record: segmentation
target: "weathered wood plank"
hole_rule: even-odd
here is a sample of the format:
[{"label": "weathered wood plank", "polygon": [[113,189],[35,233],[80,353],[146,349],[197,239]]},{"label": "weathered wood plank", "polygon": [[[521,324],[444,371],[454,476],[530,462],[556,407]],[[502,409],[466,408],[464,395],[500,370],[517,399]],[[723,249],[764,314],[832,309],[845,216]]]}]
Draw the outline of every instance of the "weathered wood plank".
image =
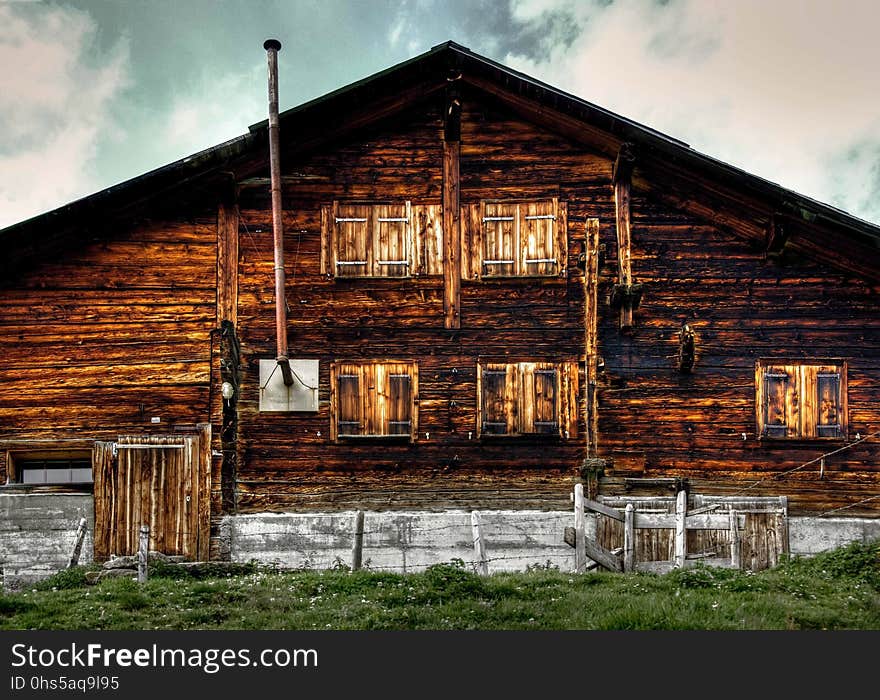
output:
[{"label": "weathered wood plank", "polygon": [[233,201],[222,201],[218,207],[217,228],[217,326],[225,319],[237,326],[238,298],[239,250],[239,217],[237,204]]},{"label": "weathered wood plank", "polygon": [[461,327],[461,262],[462,256],[461,243],[460,192],[460,144],[457,140],[450,142],[443,140],[443,234],[444,254],[443,258],[444,292],[444,327],[451,329]]}]

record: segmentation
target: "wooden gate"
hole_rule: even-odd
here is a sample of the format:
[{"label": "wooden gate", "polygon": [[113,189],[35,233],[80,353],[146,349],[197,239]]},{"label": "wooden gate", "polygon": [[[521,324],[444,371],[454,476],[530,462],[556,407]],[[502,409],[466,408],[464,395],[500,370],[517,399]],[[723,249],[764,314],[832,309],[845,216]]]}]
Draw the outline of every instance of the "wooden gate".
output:
[{"label": "wooden gate", "polygon": [[207,560],[209,551],[210,485],[210,427],[206,425],[195,434],[122,436],[116,443],[97,442],[94,455],[95,560],[105,560],[111,555],[130,555],[137,553],[139,527],[144,524],[150,527],[150,549],[173,555],[182,555],[189,559]]},{"label": "wooden gate", "polygon": [[[691,520],[699,516],[708,522],[697,522],[686,527],[684,549],[688,560],[701,560],[710,565],[727,566],[722,560],[732,556],[731,530],[725,527],[725,515],[731,507],[739,519],[737,538],[740,549],[738,560],[742,568],[757,571],[776,566],[788,551],[787,497],[727,497],[696,494],[692,498],[692,509],[687,515]],[[667,496],[655,497],[599,496],[605,509],[596,513],[596,543],[605,551],[623,550],[625,543],[623,511],[628,503],[633,503],[637,519],[633,545],[633,558],[639,570],[660,571],[668,569],[675,557],[675,535],[673,518],[676,511],[676,498]],[[720,519],[709,520],[709,515],[721,515]]]}]

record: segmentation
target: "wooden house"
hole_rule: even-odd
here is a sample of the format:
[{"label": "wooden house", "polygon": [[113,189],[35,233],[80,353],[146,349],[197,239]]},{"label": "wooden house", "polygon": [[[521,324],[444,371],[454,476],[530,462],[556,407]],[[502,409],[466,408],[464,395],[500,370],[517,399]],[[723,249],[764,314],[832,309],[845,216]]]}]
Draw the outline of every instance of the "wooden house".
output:
[{"label": "wooden house", "polygon": [[880,511],[880,316],[880,228],[695,151],[686,144],[450,43],[279,115],[286,362],[279,362],[268,121],[237,138],[0,232],[0,480],[6,521],[20,523],[21,495],[93,494],[95,557],[134,551],[139,523],[150,523],[153,548],[194,557],[224,556],[217,538],[220,518],[251,513],[472,509],[519,510],[568,509],[573,483],[583,480],[590,495],[641,493],[687,483],[693,493],[787,495],[791,514],[877,516]]}]

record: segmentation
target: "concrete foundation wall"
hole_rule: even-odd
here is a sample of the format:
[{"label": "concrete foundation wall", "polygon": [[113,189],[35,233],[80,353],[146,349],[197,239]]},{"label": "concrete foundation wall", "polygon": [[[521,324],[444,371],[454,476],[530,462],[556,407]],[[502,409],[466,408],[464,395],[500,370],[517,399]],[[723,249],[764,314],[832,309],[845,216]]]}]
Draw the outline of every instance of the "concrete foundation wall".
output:
[{"label": "concrete foundation wall", "polygon": [[[275,514],[227,516],[220,527],[223,546],[233,561],[244,562],[252,561],[281,568],[329,568],[340,564],[351,565],[354,536],[354,512],[337,513]],[[364,522],[363,564],[365,568],[396,571],[417,572],[433,564],[459,559],[472,566],[475,561],[470,511],[449,511],[440,513],[418,512],[366,512]],[[500,511],[482,511],[481,518],[490,572],[525,570],[529,566],[550,566],[566,572],[574,569],[574,550],[563,542],[564,527],[574,525],[572,512]],[[789,518],[790,547],[792,555],[808,556],[856,541],[867,542],[880,539],[880,519],[833,518]],[[587,516],[587,536],[595,536],[595,520]]]},{"label": "concrete foundation wall", "polygon": [[2,587],[9,589],[19,588],[40,579],[45,578],[65,568],[74,545],[76,531],[81,518],[87,518],[87,530],[80,557],[80,563],[92,562],[93,555],[94,509],[92,494],[83,494],[2,493],[0,497],[0,564]]},{"label": "concrete foundation wall", "polygon": [[[277,514],[230,516],[225,519],[220,530],[227,539],[232,561],[254,561],[286,568],[328,568],[340,563],[351,565],[355,512],[337,513]],[[448,511],[444,512],[366,512],[364,519],[363,566],[367,568],[404,572],[418,572],[433,564],[459,559],[471,566],[475,559],[470,511]],[[523,570],[530,566],[553,566],[566,571],[573,566],[573,549],[563,542],[564,527],[571,524],[571,512],[483,511],[481,515],[484,541],[490,572]]]},{"label": "concrete foundation wall", "polygon": [[[79,518],[87,518],[88,528],[79,563],[92,562],[94,521],[92,495],[0,493],[0,566],[3,588],[16,589],[64,569],[72,549]],[[285,569],[306,568],[320,569],[352,564],[355,512],[227,515],[220,524],[220,549],[223,557],[240,562],[252,561]],[[420,512],[365,512],[362,562],[365,568],[403,572],[418,572],[433,564],[460,559],[470,568],[476,562],[470,511]],[[481,511],[484,540],[490,573],[548,566],[567,572],[574,568],[574,550],[563,542],[564,527],[574,525],[571,511]],[[788,519],[791,554],[808,556],[856,541],[867,542],[880,539],[880,519],[798,517]],[[588,536],[595,536],[595,519],[587,517]]]},{"label": "concrete foundation wall", "polygon": [[806,556],[829,550],[854,542],[870,542],[880,539],[880,519],[801,517],[789,519],[789,541],[791,554]]}]

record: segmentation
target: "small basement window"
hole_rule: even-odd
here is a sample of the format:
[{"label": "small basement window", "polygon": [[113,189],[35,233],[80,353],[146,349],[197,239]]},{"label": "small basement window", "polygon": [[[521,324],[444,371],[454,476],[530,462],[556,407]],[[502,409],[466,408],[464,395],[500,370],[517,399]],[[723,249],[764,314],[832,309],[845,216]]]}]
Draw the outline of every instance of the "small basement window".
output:
[{"label": "small basement window", "polygon": [[398,438],[413,439],[417,432],[418,376],[417,364],[409,362],[340,362],[331,364],[331,439],[378,438]]},{"label": "small basement window", "polygon": [[576,433],[577,423],[576,415],[578,368],[574,362],[554,363],[523,362],[498,364],[490,363],[478,365],[478,402],[479,410],[477,431],[480,436],[545,436],[570,437]]},{"label": "small basement window", "polygon": [[7,483],[32,486],[47,485],[81,485],[93,483],[92,457],[90,451],[64,452],[18,452],[12,451],[7,454]]},{"label": "small basement window", "polygon": [[845,438],[847,434],[847,419],[846,398],[847,394],[846,363],[837,359],[813,363],[760,360],[756,366],[756,410],[758,435],[763,438],[784,440],[805,439]]}]

